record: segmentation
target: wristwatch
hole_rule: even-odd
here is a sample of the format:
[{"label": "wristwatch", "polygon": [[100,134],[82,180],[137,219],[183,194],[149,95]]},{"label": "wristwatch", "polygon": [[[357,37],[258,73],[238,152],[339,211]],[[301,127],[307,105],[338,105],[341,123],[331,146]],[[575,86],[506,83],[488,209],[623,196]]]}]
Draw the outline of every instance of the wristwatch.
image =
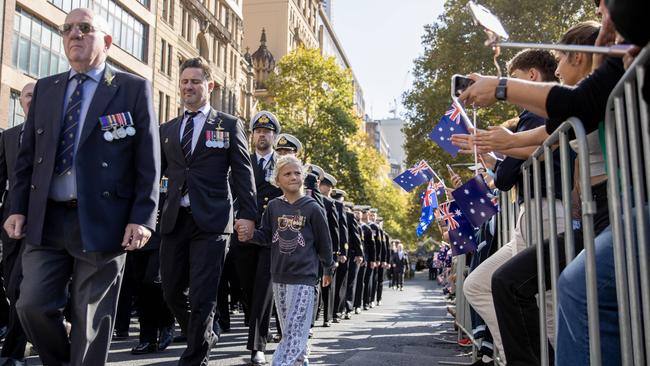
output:
[{"label": "wristwatch", "polygon": [[496,87],[495,94],[496,99],[501,101],[506,100],[507,96],[507,78],[499,78],[498,86]]}]

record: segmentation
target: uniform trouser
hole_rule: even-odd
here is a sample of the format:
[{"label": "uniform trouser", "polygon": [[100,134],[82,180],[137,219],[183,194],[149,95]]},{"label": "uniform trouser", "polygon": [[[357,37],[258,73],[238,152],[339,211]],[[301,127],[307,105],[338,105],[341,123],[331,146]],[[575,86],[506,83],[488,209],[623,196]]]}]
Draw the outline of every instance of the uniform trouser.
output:
[{"label": "uniform trouser", "polygon": [[354,309],[354,303],[356,291],[356,287],[359,268],[357,264],[354,260],[350,260],[347,273],[347,282],[346,286],[344,306],[345,312],[352,312]]},{"label": "uniform trouser", "polygon": [[370,304],[373,284],[372,278],[374,277],[375,269],[370,268],[367,264],[366,268],[363,281],[363,305],[366,306]]},{"label": "uniform trouser", "polygon": [[378,302],[382,300],[383,286],[385,268],[381,267],[380,266],[377,270],[376,297],[376,299]]},{"label": "uniform trouser", "polygon": [[[504,351],[501,335],[498,324],[492,293],[492,279],[494,272],[520,252],[524,250],[527,244],[526,231],[525,209],[522,204],[515,229],[513,233],[513,240],[505,244],[496,252],[489,257],[468,275],[463,286],[463,291],[469,303],[484,320],[491,332],[494,340],[494,345],[501,356],[507,360],[507,355]],[[558,233],[564,232],[564,211],[561,201],[554,200],[557,217],[556,224]],[[553,322],[554,317],[551,297],[547,295],[547,323],[548,333],[551,337],[554,331]],[[542,219],[544,235],[547,239],[549,231],[549,220],[547,216],[548,210],[545,198],[542,202],[542,212],[546,214]],[[535,211],[531,211],[531,217],[536,220]]]},{"label": "uniform trouser", "polygon": [[136,293],[136,288],[135,280],[136,282],[135,270],[133,262],[133,257],[127,252],[123,277],[124,279],[120,291],[117,310],[115,318],[115,328],[116,332],[129,332],[133,303],[133,298]]},{"label": "uniform trouser", "polygon": [[395,270],[393,274],[393,275],[396,279],[396,283],[395,287],[398,288],[403,288],[404,274],[404,270],[400,271]]},{"label": "uniform trouser", "polygon": [[269,332],[273,296],[271,283],[270,266],[270,248],[265,248],[250,244],[244,244],[238,243],[231,248],[234,252],[235,265],[242,289],[242,299],[249,313],[249,329],[247,345],[247,350],[265,351]]},{"label": "uniform trouser", "polygon": [[337,318],[339,314],[344,311],[347,286],[348,267],[350,262],[349,260],[344,263],[340,263],[335,275],[335,295],[333,312],[334,314],[334,318]]},{"label": "uniform trouser", "polygon": [[[162,235],[160,254],[160,266],[164,298],[187,337],[187,346],[179,361],[179,365],[208,365],[210,347],[216,342],[216,335],[212,330],[214,317],[217,301],[218,285],[224,263],[225,251],[229,244],[230,234],[204,232],[196,224],[191,214],[184,209],[180,208],[176,225],[172,232]],[[189,286],[189,309],[187,309],[187,298],[184,293]]]},{"label": "uniform trouser", "polygon": [[377,293],[378,285],[379,270],[381,269],[381,264],[380,266],[375,268],[372,272],[372,276],[370,280],[370,291],[368,304],[369,303],[375,302]]},{"label": "uniform trouser", "polygon": [[[70,364],[77,366],[93,366],[105,364],[112,335],[119,292],[123,273],[126,254],[122,251],[114,252],[87,252],[83,250],[77,209],[49,203],[46,209],[41,246],[25,244],[22,260],[22,267],[30,270],[23,271],[23,280],[20,286],[20,296],[16,305],[18,315],[28,337],[38,350],[40,358],[45,365],[54,366]],[[71,318],[72,330],[69,338],[63,322],[63,310],[71,296]]]},{"label": "uniform trouser", "polygon": [[223,272],[219,282],[217,310],[215,317],[221,329],[230,329],[231,325],[230,318],[230,308],[236,301],[238,297],[237,293],[240,292],[235,265],[235,261],[232,249],[226,253]]},{"label": "uniform trouser", "polygon": [[338,266],[333,276],[331,276],[331,283],[326,287],[322,286],[322,282],[321,280],[320,293],[320,304],[318,310],[322,308],[323,312],[323,321],[328,322],[333,319],[334,307],[335,296],[336,280],[336,274],[338,271]]},{"label": "uniform trouser", "polygon": [[10,305],[8,317],[8,330],[4,342],[0,356],[20,360],[24,358],[25,349],[27,341],[25,333],[16,312],[16,302],[19,297],[19,287],[23,277],[22,270],[22,263],[21,259],[24,248],[22,241],[10,239],[3,230],[2,240],[3,250],[2,249],[3,273],[5,286]]},{"label": "uniform trouser", "polygon": [[358,266],[358,270],[356,278],[355,289],[353,299],[353,308],[360,308],[364,301],[364,293],[365,285],[364,287],[365,276],[367,268],[367,264]]},{"label": "uniform trouser", "polygon": [[137,299],[140,328],[139,342],[158,343],[158,331],[168,327],[173,327],[175,322],[174,316],[164,300],[160,272],[160,259],[159,250],[143,250],[131,252],[127,255],[132,259],[135,281],[135,288],[138,295]]}]

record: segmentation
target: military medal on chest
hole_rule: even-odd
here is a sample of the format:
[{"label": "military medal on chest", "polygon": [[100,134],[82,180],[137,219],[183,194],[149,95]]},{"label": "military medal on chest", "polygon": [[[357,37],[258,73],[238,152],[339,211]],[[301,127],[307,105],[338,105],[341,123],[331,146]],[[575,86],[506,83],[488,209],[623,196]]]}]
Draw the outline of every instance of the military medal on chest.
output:
[{"label": "military medal on chest", "polygon": [[134,136],[136,133],[136,129],[135,131],[133,119],[129,111],[124,114],[126,121],[126,134],[129,136]]},{"label": "military medal on chest", "polygon": [[108,142],[109,142],[113,141],[114,137],[112,131],[115,128],[111,116],[103,116],[99,118],[102,131],[104,131],[103,136],[104,140]]},{"label": "military medal on chest", "polygon": [[229,136],[228,132],[224,130],[221,126],[221,120],[219,120],[218,124],[215,130],[206,130],[206,139],[205,146],[209,148],[229,148]]},{"label": "military medal on chest", "polygon": [[125,128],[126,122],[124,116],[125,115],[121,113],[114,116],[117,123],[117,127],[116,131],[117,137],[121,139],[126,137],[127,133]]}]

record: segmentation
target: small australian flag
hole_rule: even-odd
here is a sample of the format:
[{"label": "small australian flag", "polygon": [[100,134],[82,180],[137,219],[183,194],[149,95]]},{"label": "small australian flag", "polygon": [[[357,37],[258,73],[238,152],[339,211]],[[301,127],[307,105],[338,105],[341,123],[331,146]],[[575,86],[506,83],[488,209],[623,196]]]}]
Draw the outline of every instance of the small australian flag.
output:
[{"label": "small australian flag", "polygon": [[457,155],[460,149],[451,143],[451,136],[454,134],[469,134],[466,124],[461,113],[461,107],[454,103],[453,102],[450,108],[442,117],[438,123],[430,133],[429,138],[454,157]]},{"label": "small australian flag", "polygon": [[453,215],[445,220],[449,221],[452,220],[456,225],[449,225],[449,239],[451,243],[452,255],[455,256],[464,254],[475,251],[477,247],[475,229],[459,208],[456,202],[451,202],[446,204],[446,208],[442,209],[443,219],[446,216]]},{"label": "small australian flag", "polygon": [[422,160],[416,164],[412,167],[408,169],[398,176],[393,179],[395,183],[396,183],[406,191],[410,192],[418,186],[432,179],[433,177],[433,171],[425,160]]},{"label": "small australian flag", "polygon": [[493,197],[482,176],[476,176],[471,179],[452,192],[455,201],[460,209],[465,215],[471,224],[478,227],[487,221],[499,211],[492,199]]},{"label": "small australian flag", "polygon": [[427,186],[422,199],[422,210],[420,218],[420,222],[416,229],[416,233],[418,237],[421,237],[435,217],[434,212],[438,205],[436,194],[434,188],[434,184],[432,179]]}]

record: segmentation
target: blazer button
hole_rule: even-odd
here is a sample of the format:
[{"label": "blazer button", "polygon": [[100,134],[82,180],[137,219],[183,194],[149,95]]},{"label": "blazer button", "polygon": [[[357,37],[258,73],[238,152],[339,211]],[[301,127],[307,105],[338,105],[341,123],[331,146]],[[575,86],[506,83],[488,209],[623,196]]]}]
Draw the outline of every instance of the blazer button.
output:
[{"label": "blazer button", "polygon": [[36,133],[40,135],[43,134],[44,130],[42,128],[38,128],[36,131]]},{"label": "blazer button", "polygon": [[267,202],[268,201],[268,197],[264,197],[264,201]]},{"label": "blazer button", "polygon": [[41,157],[40,156],[37,160],[37,164],[38,162],[39,164],[43,162],[43,158]]},{"label": "blazer button", "polygon": [[267,207],[267,205],[263,205],[263,209],[266,209]]},{"label": "blazer button", "polygon": [[102,194],[103,197],[108,198],[111,196],[110,192],[106,191],[105,190]]},{"label": "blazer button", "polygon": [[30,185],[30,189],[33,190],[37,189],[36,188],[35,185],[31,184],[33,185]]},{"label": "blazer button", "polygon": [[108,167],[108,163],[104,162],[101,163],[102,168],[106,168]]}]

